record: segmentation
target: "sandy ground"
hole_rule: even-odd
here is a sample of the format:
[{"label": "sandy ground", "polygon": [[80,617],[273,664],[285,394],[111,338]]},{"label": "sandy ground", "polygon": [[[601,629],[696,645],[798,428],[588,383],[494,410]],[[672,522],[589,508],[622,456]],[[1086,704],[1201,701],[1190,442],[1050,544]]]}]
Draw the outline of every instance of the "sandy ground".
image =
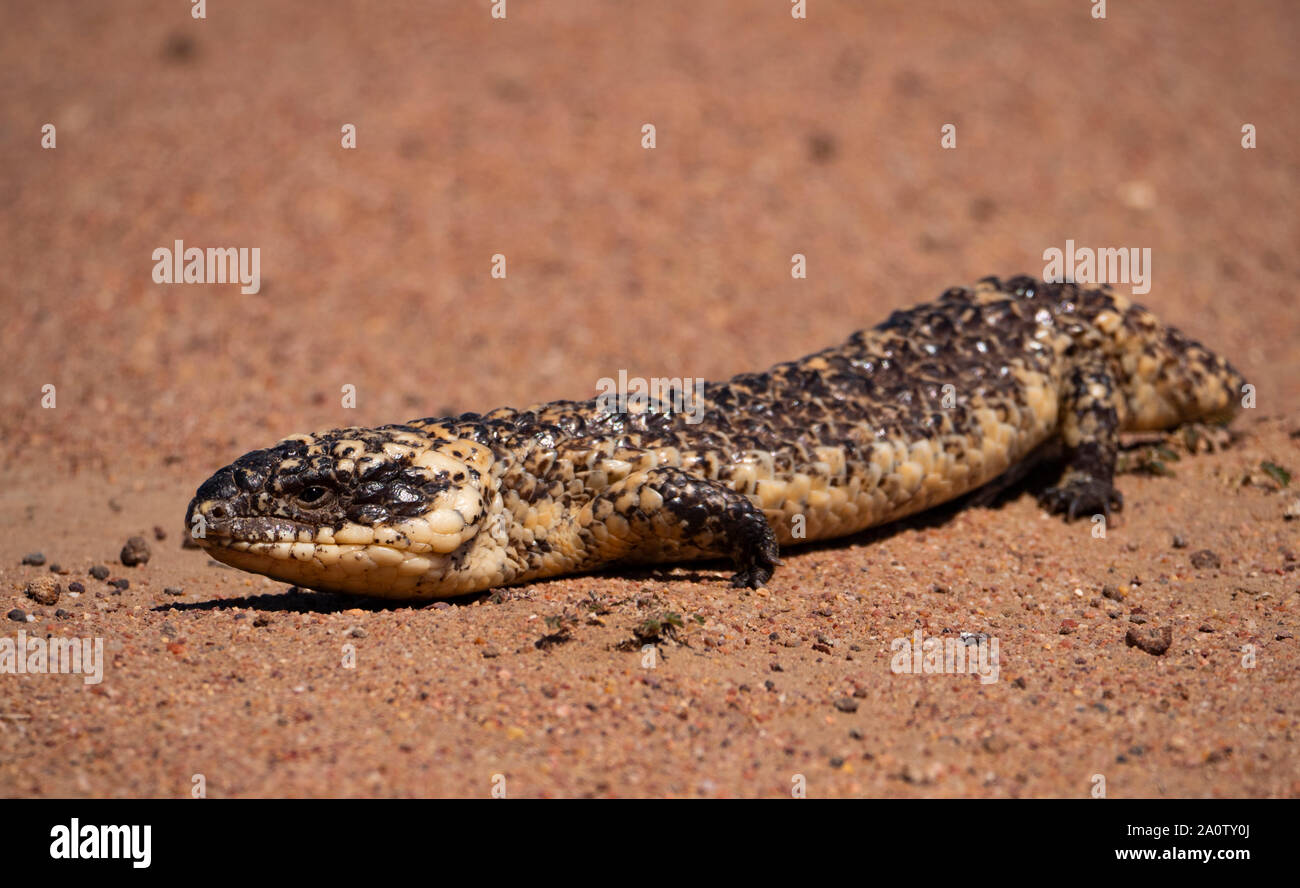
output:
[{"label": "sandy ground", "polygon": [[[1103,777],[1108,796],[1297,796],[1300,695],[1300,522],[1282,518],[1296,493],[1260,467],[1267,461],[1300,473],[1300,326],[1295,309],[1299,13],[1290,1],[1113,3],[1101,22],[1080,2],[811,2],[806,22],[779,3],[512,4],[503,23],[484,4],[220,2],[195,22],[182,2],[0,3],[0,353],[0,610],[4,633],[104,640],[103,682],[72,675],[0,675],[0,793],[12,796],[185,796],[201,777],[209,796],[455,795],[574,796],[838,796],[1088,796]],[[1042,514],[1026,491],[993,508],[951,510],[837,544],[793,551],[766,590],[733,592],[720,565],[615,572],[546,582],[451,604],[417,609],[305,592],[221,567],[180,544],[184,507],[199,482],[241,453],[299,431],[591,395],[603,375],[723,377],[822,348],[906,305],[987,274],[1042,273],[1044,248],[1077,244],[1152,248],[1151,308],[1232,359],[1259,390],[1230,449],[1171,462],[1172,477],[1123,476],[1127,510],[1102,538]],[[998,680],[891,672],[891,640],[985,632],[999,642]],[[262,286],[154,284],[152,252],[180,238],[188,245],[260,247]],[[634,634],[669,613],[683,624],[647,664]],[[55,563],[63,597],[43,606],[22,593]],[[1172,644],[1159,656],[1126,644],[1126,633],[1170,629]],[[135,534],[149,539],[149,563],[122,567],[119,550]],[[98,564],[130,585],[121,591],[87,573]],[[794,252],[808,256],[807,280],[790,278]],[[507,255],[508,278],[490,277],[492,254]],[[356,124],[357,149],[339,147],[343,124]],[[939,148],[943,125],[956,125],[957,149]],[[39,147],[43,124],[57,127],[57,148]],[[1242,124],[1257,128],[1258,148],[1242,149]],[[657,148],[640,147],[644,123],[656,125]],[[356,408],[341,407],[342,386],[356,386]]]}]

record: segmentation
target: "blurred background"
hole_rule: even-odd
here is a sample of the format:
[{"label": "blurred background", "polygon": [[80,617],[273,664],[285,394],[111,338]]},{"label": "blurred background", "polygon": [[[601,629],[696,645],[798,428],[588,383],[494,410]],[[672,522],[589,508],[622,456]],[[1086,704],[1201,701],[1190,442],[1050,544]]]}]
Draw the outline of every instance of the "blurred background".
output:
[{"label": "blurred background", "polygon": [[[196,21],[189,2],[5,2],[0,5],[0,292],[6,372],[0,388],[0,458],[17,485],[47,469],[198,480],[239,454],[294,432],[592,395],[604,375],[723,377],[823,348],[905,306],[988,274],[1041,273],[1047,247],[1151,247],[1153,289],[1140,300],[1230,358],[1259,386],[1262,413],[1293,411],[1300,382],[1296,282],[1298,6],[1292,1],[1111,3],[1102,21],[1088,2],[845,2],[809,0],[804,21],[784,2],[510,2],[501,21],[488,2],[218,2]],[[152,280],[153,251],[182,239],[188,247],[260,247],[262,292],[244,296],[237,285],[158,285]],[[807,279],[791,279],[791,254],[807,255]],[[57,410],[40,409],[43,385],[56,385]],[[507,279],[490,277],[494,253],[507,256]],[[342,125],[356,125],[356,150],[340,147]],[[1243,150],[1241,126],[1257,127],[1258,148]],[[55,124],[57,148],[41,149],[41,127]],[[956,150],[939,147],[944,124],[956,126]],[[356,410],[341,407],[341,386],[356,386]],[[657,147],[642,148],[644,124],[656,127]]]}]

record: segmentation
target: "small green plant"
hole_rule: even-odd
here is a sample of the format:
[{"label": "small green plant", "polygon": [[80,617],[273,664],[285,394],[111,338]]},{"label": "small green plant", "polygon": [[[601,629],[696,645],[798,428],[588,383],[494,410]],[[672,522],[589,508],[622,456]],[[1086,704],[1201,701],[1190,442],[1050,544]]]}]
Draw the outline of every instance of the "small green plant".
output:
[{"label": "small green plant", "polygon": [[1266,460],[1261,463],[1261,469],[1273,479],[1282,488],[1288,488],[1292,475],[1287,469],[1275,463]]}]

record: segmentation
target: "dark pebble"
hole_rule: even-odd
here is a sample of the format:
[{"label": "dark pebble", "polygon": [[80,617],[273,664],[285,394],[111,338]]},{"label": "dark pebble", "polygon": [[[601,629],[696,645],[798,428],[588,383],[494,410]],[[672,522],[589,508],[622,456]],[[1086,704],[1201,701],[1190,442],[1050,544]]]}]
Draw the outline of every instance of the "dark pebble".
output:
[{"label": "dark pebble", "polygon": [[184,594],[183,588],[178,587],[164,587],[164,594],[175,596],[179,596]]},{"label": "dark pebble", "polygon": [[1135,627],[1128,630],[1125,641],[1128,646],[1136,647],[1150,654],[1157,656],[1163,655],[1168,649],[1172,642],[1172,627],[1166,626],[1159,628],[1139,628]]},{"label": "dark pebble", "polygon": [[80,594],[85,592],[85,587],[80,581],[73,581],[68,584],[68,591],[71,593],[76,593]]},{"label": "dark pebble", "polygon": [[835,157],[837,149],[834,137],[828,133],[820,132],[808,136],[808,150],[810,158],[814,163],[827,163]]},{"label": "dark pebble", "polygon": [[147,543],[143,537],[136,536],[129,539],[122,549],[119,557],[121,562],[124,566],[133,567],[146,563],[150,560],[151,552]]},{"label": "dark pebble", "polygon": [[835,708],[842,712],[850,713],[856,712],[859,707],[858,701],[851,697],[843,697],[836,700],[834,704]]},{"label": "dark pebble", "polygon": [[1172,543],[1174,549],[1183,549],[1188,547],[1188,541],[1182,536],[1177,534],[1173,536]]},{"label": "dark pebble", "polygon": [[1198,551],[1191,556],[1191,563],[1194,568],[1201,569],[1218,569],[1222,566],[1218,555],[1210,550],[1204,549]]},{"label": "dark pebble", "polygon": [[9,619],[15,622],[27,622],[27,615],[25,611],[19,608],[14,608],[7,613]]},{"label": "dark pebble", "polygon": [[108,578],[110,572],[107,567],[100,565],[96,565],[91,568],[89,572],[90,576],[97,580],[104,580]]},{"label": "dark pebble", "polygon": [[129,588],[130,584],[129,580],[122,578],[118,578],[110,581],[109,584],[117,589],[119,593],[125,591]]},{"label": "dark pebble", "polygon": [[32,552],[22,557],[21,565],[38,566],[44,565],[46,560],[42,552]]},{"label": "dark pebble", "polygon": [[167,537],[167,532],[160,526],[154,526],[153,531],[154,536],[157,541],[164,541]]},{"label": "dark pebble", "polygon": [[72,614],[68,611],[61,608],[55,611],[55,617],[59,619],[68,619],[72,617]]}]

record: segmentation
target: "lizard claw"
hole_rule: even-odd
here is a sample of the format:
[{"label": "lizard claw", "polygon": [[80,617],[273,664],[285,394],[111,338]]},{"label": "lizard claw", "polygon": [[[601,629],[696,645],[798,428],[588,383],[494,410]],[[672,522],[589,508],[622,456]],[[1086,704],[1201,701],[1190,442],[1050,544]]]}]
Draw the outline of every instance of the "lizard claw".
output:
[{"label": "lizard claw", "polygon": [[1112,511],[1123,511],[1123,496],[1111,483],[1093,478],[1076,478],[1067,482],[1047,489],[1038,497],[1042,507],[1054,514],[1064,513],[1068,522],[1080,516],[1101,513],[1110,519]]}]

